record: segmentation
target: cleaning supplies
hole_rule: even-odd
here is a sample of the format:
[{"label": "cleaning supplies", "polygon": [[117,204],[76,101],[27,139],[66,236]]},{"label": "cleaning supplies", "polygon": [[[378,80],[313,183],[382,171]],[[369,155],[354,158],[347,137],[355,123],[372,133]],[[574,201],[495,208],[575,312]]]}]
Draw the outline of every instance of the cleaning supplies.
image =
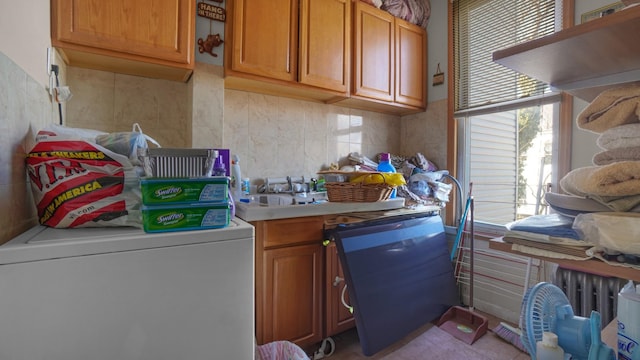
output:
[{"label": "cleaning supplies", "polygon": [[223,156],[219,155],[214,162],[213,173],[214,176],[225,176],[226,174],[226,165],[224,162]]},{"label": "cleaning supplies", "polygon": [[232,177],[231,181],[234,198],[238,202],[242,197],[242,179],[241,172],[238,155],[233,154],[232,163],[231,173]]},{"label": "cleaning supplies", "polygon": [[558,344],[558,338],[556,334],[552,332],[543,332],[542,340],[536,343],[536,356],[537,360],[564,360],[564,351]]},{"label": "cleaning supplies", "polygon": [[[390,156],[389,153],[381,153],[380,156],[380,161],[377,167],[377,171],[384,172],[393,173],[397,172],[396,171],[395,167],[391,164],[390,160]],[[390,198],[395,198],[397,190],[394,188],[390,196]]]},{"label": "cleaning supplies", "polygon": [[638,346],[640,339],[640,285],[634,285],[633,281],[629,280],[627,284],[622,288],[618,294],[618,305],[617,309],[618,327],[618,353],[620,359],[636,359],[640,358],[640,350]]}]

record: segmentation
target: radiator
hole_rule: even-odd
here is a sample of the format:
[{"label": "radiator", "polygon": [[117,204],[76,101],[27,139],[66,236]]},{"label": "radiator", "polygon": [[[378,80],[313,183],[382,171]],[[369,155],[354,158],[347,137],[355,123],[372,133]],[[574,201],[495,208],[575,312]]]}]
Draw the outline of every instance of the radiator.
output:
[{"label": "radiator", "polygon": [[627,281],[614,277],[607,277],[558,267],[553,277],[553,283],[557,286],[562,289],[567,296],[573,308],[575,316],[589,317],[592,310],[596,310],[601,314],[602,324],[603,328],[616,317],[617,309],[618,292],[624,285]]}]

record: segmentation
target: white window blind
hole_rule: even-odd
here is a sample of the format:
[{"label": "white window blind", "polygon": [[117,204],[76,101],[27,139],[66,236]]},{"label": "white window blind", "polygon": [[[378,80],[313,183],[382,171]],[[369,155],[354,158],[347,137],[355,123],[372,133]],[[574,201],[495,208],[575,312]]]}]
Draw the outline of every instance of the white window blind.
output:
[{"label": "white window blind", "polygon": [[453,11],[455,106],[455,116],[458,122],[459,145],[458,152],[458,178],[465,187],[472,183],[476,207],[476,221],[499,225],[527,216],[543,212],[543,194],[546,184],[552,181],[557,154],[550,153],[544,149],[556,148],[557,111],[560,95],[551,92],[547,84],[533,79],[493,62],[492,52],[551,34],[556,30],[561,13],[560,0],[453,0]]},{"label": "white window blind", "polygon": [[454,24],[453,28],[454,46],[455,111],[463,110],[542,94],[549,91],[547,84],[534,80],[493,62],[492,55],[494,51],[547,35],[555,32],[558,9],[555,0],[454,0]]}]

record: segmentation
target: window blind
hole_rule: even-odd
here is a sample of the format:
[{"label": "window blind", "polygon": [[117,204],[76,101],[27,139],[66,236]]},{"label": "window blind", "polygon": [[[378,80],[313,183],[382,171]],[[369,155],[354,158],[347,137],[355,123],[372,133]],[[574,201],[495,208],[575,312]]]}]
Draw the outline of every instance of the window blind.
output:
[{"label": "window blind", "polygon": [[549,88],[547,84],[533,79],[493,62],[492,55],[494,51],[551,34],[555,31],[558,16],[562,11],[558,8],[555,0],[454,0],[454,24],[453,28],[454,54],[455,111],[465,110],[524,98],[549,92]]}]

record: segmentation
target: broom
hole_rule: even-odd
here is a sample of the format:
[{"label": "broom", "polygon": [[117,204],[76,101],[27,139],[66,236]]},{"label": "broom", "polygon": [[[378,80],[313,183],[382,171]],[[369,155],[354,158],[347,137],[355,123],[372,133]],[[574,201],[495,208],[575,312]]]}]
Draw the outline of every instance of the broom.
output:
[{"label": "broom", "polygon": [[506,341],[510,343],[523,352],[528,353],[527,349],[524,346],[521,339],[521,330],[513,327],[506,323],[500,322],[492,331],[499,337]]},{"label": "broom", "polygon": [[[529,351],[525,348],[521,339],[522,332],[519,328],[515,328],[504,322],[500,322],[492,331],[498,336],[513,345],[517,348],[526,353]],[[524,286],[524,294],[528,290],[528,286],[532,259],[528,258],[525,277]]]}]

